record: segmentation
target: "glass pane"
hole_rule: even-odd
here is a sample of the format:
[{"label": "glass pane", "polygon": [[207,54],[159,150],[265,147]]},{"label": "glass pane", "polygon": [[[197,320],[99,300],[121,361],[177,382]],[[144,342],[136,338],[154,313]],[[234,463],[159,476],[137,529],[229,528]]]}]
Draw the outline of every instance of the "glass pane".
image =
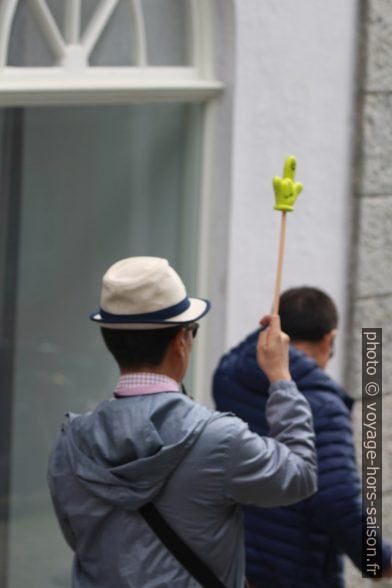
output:
[{"label": "glass pane", "polygon": [[[65,412],[89,410],[101,400],[110,396],[117,377],[117,369],[104,348],[97,326],[88,320],[88,314],[99,306],[100,276],[117,259],[131,255],[149,254],[167,257],[185,278],[188,288],[194,290],[197,263],[198,191],[201,106],[172,104],[168,105],[38,108],[25,110],[22,177],[22,189],[14,363],[13,410],[11,444],[10,501],[7,588],[54,588],[70,586],[71,554],[60,534],[51,508],[46,482],[46,467],[48,454]],[[0,413],[0,428],[9,416]]]},{"label": "glass pane", "polygon": [[[154,66],[188,66],[191,60],[189,44],[192,38],[190,27],[190,9],[189,0],[141,0],[145,24],[148,64]],[[137,58],[135,46],[137,38],[136,24],[133,17],[130,0],[119,0],[119,1],[90,56],[89,63],[93,66],[128,66],[137,64]],[[45,67],[54,65],[54,56],[27,2],[19,1],[10,39],[8,62],[9,66],[30,67]],[[99,0],[81,0],[81,32],[86,29],[99,5]],[[64,17],[65,5],[63,0],[47,0],[47,4],[62,35],[64,34]]]},{"label": "glass pane", "polygon": [[17,7],[10,37],[9,49],[7,62],[9,66],[22,67],[45,67],[54,65],[54,57],[42,34],[41,30],[38,25],[32,13],[28,2],[20,1]]},{"label": "glass pane", "polygon": [[152,66],[185,66],[190,64],[190,53],[188,45],[192,37],[188,28],[190,20],[190,11],[189,0],[141,0],[144,14],[146,32],[148,64]]},{"label": "glass pane", "polygon": [[90,56],[89,63],[92,66],[130,66],[136,64],[136,56],[132,45],[133,29],[133,25],[129,0],[120,0]]}]

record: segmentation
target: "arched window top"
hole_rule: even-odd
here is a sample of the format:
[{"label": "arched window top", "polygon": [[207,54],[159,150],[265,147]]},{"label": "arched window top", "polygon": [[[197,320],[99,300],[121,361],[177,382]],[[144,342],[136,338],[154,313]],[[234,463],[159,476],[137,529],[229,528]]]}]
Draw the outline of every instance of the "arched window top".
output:
[{"label": "arched window top", "polygon": [[214,0],[2,0],[0,10],[0,104],[26,104],[64,101],[64,92],[68,101],[106,101],[109,92],[112,100],[153,99],[205,99],[219,91],[221,84],[213,78],[212,25]]}]

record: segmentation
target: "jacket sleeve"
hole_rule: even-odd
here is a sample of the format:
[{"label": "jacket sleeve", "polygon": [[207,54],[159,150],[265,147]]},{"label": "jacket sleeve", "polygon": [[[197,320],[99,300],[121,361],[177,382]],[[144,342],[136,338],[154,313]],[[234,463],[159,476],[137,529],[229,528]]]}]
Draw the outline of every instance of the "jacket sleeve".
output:
[{"label": "jacket sleeve", "polygon": [[76,551],[76,539],[72,529],[66,516],[61,513],[54,499],[52,497],[52,501],[58,522],[65,540],[72,551]]},{"label": "jacket sleeve", "polygon": [[49,488],[52,502],[55,513],[64,538],[71,549],[74,551],[76,550],[76,538],[69,522],[68,518],[61,508],[57,496],[58,491],[62,492],[62,485],[57,480],[55,462],[55,449],[53,449],[49,459],[47,474],[47,481]]},{"label": "jacket sleeve", "polygon": [[233,436],[230,444],[225,482],[225,494],[236,502],[244,504],[254,504],[262,507],[292,504],[310,496],[317,490],[317,470],[314,433],[312,415],[308,402],[298,390],[294,382],[282,381],[273,384],[270,388],[270,396],[267,402],[266,415],[272,438],[260,436],[251,432],[246,424],[238,420],[241,425],[236,425],[237,434]]},{"label": "jacket sleeve", "polygon": [[[362,554],[362,520],[366,517],[359,495],[361,487],[355,457],[355,452],[350,414],[340,399],[336,397],[323,405],[322,417],[316,428],[319,476],[319,492],[308,500],[309,512],[316,526],[329,535],[342,551],[348,555],[357,567],[361,570]],[[390,546],[379,535],[377,541],[378,549],[382,549],[383,559],[383,567],[388,567],[391,556]]]}]

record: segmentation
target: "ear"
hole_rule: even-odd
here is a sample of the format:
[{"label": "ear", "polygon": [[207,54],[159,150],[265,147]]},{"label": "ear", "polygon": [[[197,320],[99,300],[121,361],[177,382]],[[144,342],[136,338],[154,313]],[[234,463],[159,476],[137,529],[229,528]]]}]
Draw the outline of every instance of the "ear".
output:
[{"label": "ear", "polygon": [[186,341],[185,332],[182,328],[172,340],[170,344],[171,347],[174,353],[178,356],[183,357],[186,352]]},{"label": "ear", "polygon": [[337,329],[332,329],[332,330],[325,334],[320,343],[325,351],[329,351],[332,345],[337,333]]}]

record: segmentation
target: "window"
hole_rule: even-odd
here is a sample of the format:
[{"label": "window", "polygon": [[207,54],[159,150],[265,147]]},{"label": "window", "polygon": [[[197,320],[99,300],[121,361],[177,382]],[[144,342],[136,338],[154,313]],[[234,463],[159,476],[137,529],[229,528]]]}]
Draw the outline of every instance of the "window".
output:
[{"label": "window", "polygon": [[97,307],[102,272],[116,259],[130,255],[146,254],[166,256],[181,273],[190,291],[195,291],[199,274],[203,208],[203,148],[205,143],[206,109],[222,85],[213,78],[210,32],[213,1],[196,0],[3,0],[0,5],[0,517],[0,584],[8,588],[21,588],[27,585],[53,587],[69,585],[71,555],[59,533],[52,511],[45,476],[48,453],[65,410],[86,411],[106,396],[116,377],[115,367],[97,335],[96,325],[90,324],[86,315]]},{"label": "window", "polygon": [[213,78],[211,25],[214,2],[207,0],[66,0],[3,0],[0,6],[0,105],[40,104],[66,102],[114,102],[136,100],[200,100],[212,97],[220,90],[221,84]]}]

